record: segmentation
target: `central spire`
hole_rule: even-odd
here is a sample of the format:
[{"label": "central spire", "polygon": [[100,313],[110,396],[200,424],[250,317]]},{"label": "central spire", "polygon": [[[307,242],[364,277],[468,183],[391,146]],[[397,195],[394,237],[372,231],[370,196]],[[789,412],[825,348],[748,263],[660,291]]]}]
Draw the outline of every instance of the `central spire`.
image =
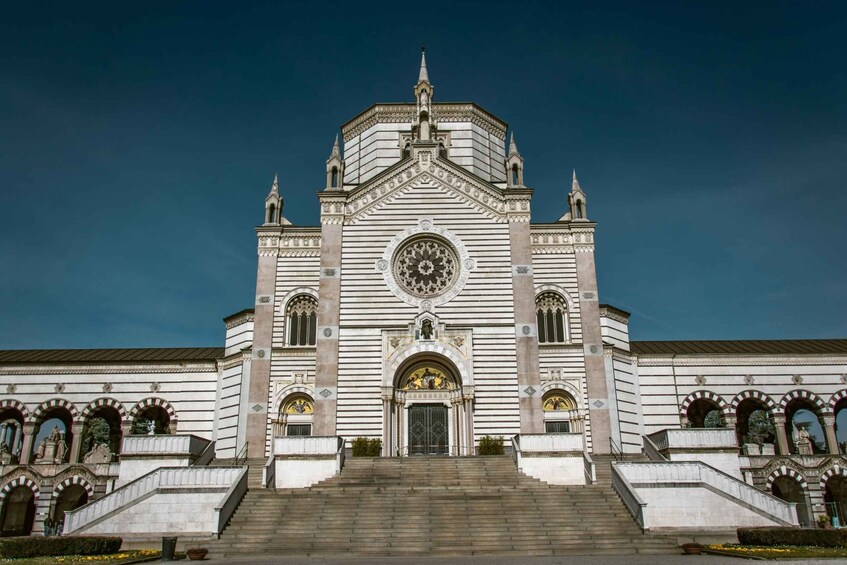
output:
[{"label": "central spire", "polygon": [[425,51],[425,47],[422,47],[421,61],[421,65],[419,73],[419,79],[414,89],[417,105],[417,110],[414,122],[415,129],[417,130],[416,137],[418,141],[431,141],[432,129],[436,126],[432,117],[431,101],[434,89],[429,80],[428,71],[426,66]]}]

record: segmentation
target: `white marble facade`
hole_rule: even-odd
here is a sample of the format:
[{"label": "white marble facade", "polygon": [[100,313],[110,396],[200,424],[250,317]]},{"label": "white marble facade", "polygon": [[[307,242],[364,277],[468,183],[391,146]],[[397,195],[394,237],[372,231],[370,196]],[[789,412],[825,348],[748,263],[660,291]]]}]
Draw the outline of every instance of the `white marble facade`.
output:
[{"label": "white marble facade", "polygon": [[[39,533],[66,508],[100,497],[120,480],[122,439],[137,434],[191,434],[197,442],[212,441],[216,458],[267,458],[278,436],[336,436],[381,439],[383,457],[415,454],[472,455],[483,436],[510,438],[518,434],[570,434],[589,453],[642,453],[645,436],[670,443],[668,429],[721,426],[721,446],[656,446],[656,458],[709,463],[760,488],[803,503],[806,521],[847,499],[847,462],[843,457],[847,426],[839,436],[837,417],[847,405],[847,340],[764,342],[630,342],[627,313],[601,302],[594,267],[594,222],[588,219],[585,194],[574,174],[570,193],[562,193],[563,217],[555,223],[531,222],[532,190],[524,184],[523,160],[506,123],[475,104],[435,102],[424,60],[409,104],[376,104],[344,124],[327,162],[327,187],[319,195],[321,226],[297,226],[284,216],[283,196],[276,178],[266,199],[263,225],[258,228],[256,303],[227,319],[223,347],[188,349],[0,352],[0,503],[4,509],[3,533]],[[85,441],[96,418],[110,425],[104,448]],[[752,435],[750,417],[759,410],[771,427]],[[810,414],[821,429],[797,428],[797,413]],[[140,471],[154,468],[137,454],[123,457]],[[204,455],[185,449],[179,463],[188,465]],[[566,472],[582,477],[582,458]],[[53,425],[59,429],[52,441],[45,431]]]}]

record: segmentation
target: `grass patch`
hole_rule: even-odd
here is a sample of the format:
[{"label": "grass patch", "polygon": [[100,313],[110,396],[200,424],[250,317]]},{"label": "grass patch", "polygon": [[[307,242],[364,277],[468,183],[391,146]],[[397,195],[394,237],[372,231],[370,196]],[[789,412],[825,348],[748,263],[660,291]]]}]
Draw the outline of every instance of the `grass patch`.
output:
[{"label": "grass patch", "polygon": [[161,552],[157,550],[129,550],[113,554],[105,555],[96,555],[82,556],[78,555],[68,556],[50,556],[29,558],[9,559],[1,559],[0,563],[14,565],[114,565],[131,563],[146,559],[158,558]]},{"label": "grass patch", "polygon": [[847,548],[807,546],[747,546],[735,544],[722,544],[720,545],[708,545],[703,548],[707,551],[712,550],[727,554],[736,555],[742,557],[755,557],[767,559],[791,559],[814,558],[847,558]]}]

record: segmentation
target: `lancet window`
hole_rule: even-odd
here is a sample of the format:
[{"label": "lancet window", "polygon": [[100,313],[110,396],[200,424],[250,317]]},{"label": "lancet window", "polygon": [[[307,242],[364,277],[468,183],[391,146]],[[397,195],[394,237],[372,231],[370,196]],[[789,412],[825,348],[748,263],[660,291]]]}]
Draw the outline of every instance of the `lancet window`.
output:
[{"label": "lancet window", "polygon": [[536,300],[536,308],[539,343],[563,343],[568,341],[567,307],[561,296],[553,292],[545,292],[538,296]]},{"label": "lancet window", "polygon": [[313,297],[309,295],[301,295],[294,298],[289,302],[287,314],[288,328],[288,345],[293,346],[302,346],[315,345],[316,340],[317,312],[317,300]]}]

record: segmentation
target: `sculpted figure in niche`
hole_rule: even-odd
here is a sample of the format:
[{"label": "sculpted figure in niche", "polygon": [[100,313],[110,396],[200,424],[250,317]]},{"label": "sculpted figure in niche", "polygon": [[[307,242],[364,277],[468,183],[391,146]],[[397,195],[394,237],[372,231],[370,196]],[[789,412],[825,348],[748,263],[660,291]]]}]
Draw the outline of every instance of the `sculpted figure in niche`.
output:
[{"label": "sculpted figure in niche", "polygon": [[423,320],[421,327],[421,339],[429,340],[433,338],[433,329],[431,320]]},{"label": "sculpted figure in niche", "polygon": [[54,463],[60,463],[64,462],[67,451],[67,445],[63,438],[60,438],[57,443],[56,452],[54,460]]}]

